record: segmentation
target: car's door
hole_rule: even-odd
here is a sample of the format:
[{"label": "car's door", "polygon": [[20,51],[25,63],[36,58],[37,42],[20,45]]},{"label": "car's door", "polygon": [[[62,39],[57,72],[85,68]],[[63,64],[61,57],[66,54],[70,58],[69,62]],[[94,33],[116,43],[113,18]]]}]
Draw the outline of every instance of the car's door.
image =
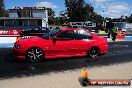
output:
[{"label": "car's door", "polygon": [[70,50],[72,43],[73,40],[71,36],[71,32],[70,34],[69,31],[64,31],[60,33],[54,36],[54,37],[58,37],[55,39],[53,37],[52,42],[49,47],[48,51],[51,52],[48,54],[55,56],[60,56],[58,57],[65,56],[69,56],[70,54],[69,50]]},{"label": "car's door", "polygon": [[83,30],[74,30],[74,38],[75,38],[72,42],[71,46],[69,47],[71,47],[71,51],[69,52],[73,52],[71,53],[80,55],[83,54],[81,55],[86,54],[87,54],[88,49],[91,47],[93,40],[92,39],[92,35]]}]

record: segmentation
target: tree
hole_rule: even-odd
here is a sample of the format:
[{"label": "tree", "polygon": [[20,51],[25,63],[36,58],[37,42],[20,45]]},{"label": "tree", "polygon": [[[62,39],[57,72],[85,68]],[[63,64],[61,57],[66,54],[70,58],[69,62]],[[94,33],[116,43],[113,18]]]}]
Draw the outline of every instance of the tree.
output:
[{"label": "tree", "polygon": [[59,14],[59,20],[60,24],[62,24],[67,21],[68,21],[68,19],[67,14],[68,16],[67,11],[63,10],[65,11],[61,11]]},{"label": "tree", "polygon": [[90,20],[92,19],[90,18],[93,18],[95,14],[94,12],[94,8],[88,4],[85,4],[84,10],[83,14],[84,14],[85,19]]},{"label": "tree", "polygon": [[7,15],[7,11],[5,11],[4,2],[4,0],[0,0],[0,17],[3,17]]},{"label": "tree", "polygon": [[127,22],[132,23],[132,14],[126,18]]},{"label": "tree", "polygon": [[48,16],[49,25],[50,24],[54,24],[55,22],[55,13],[51,8],[47,8],[49,18]]},{"label": "tree", "polygon": [[92,4],[88,4],[84,2],[86,1],[82,0],[65,0],[65,4],[66,6],[69,19],[69,21],[84,21],[91,20],[95,20],[99,19],[97,20],[104,18],[102,16],[97,14],[97,13],[94,12],[94,8],[90,5]]},{"label": "tree", "polygon": [[[82,17],[83,17],[82,14],[83,16],[82,11],[83,13],[82,9],[84,5],[84,0],[65,0],[65,4],[67,8],[68,16],[70,21],[82,21],[83,20]],[[81,18],[81,19],[80,20],[80,18]]]}]

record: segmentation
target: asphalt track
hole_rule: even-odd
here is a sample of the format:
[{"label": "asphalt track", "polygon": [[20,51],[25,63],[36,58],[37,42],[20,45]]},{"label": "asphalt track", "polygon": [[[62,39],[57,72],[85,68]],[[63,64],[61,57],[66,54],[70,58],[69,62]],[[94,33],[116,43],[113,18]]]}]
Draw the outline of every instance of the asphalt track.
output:
[{"label": "asphalt track", "polygon": [[79,57],[65,58],[61,59],[47,60],[41,63],[34,63],[36,64],[27,63],[24,61],[19,61],[15,59],[13,55],[12,48],[0,48],[0,79],[10,78],[15,77],[19,77],[35,75],[42,74],[47,74],[51,72],[58,72],[62,71],[71,70],[79,69],[83,67],[87,67],[90,68],[98,66],[106,66],[114,64],[130,62],[132,61],[132,41],[126,41],[122,42],[109,42],[109,50],[107,54],[97,57],[94,59],[87,57]]}]

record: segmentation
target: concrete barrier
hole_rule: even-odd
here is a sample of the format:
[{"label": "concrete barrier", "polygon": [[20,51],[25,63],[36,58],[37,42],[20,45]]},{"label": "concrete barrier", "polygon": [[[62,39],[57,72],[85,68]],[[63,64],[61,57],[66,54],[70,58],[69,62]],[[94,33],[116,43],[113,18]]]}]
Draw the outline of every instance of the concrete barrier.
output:
[{"label": "concrete barrier", "polygon": [[0,47],[12,47],[16,41],[17,37],[0,37]]}]

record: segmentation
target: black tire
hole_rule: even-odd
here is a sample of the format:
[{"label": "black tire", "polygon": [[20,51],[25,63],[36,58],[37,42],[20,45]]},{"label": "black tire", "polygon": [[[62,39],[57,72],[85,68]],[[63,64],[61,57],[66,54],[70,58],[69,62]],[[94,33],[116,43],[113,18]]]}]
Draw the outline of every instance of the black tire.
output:
[{"label": "black tire", "polygon": [[100,53],[100,49],[97,47],[93,47],[89,49],[88,54],[91,58],[93,58],[97,57]]},{"label": "black tire", "polygon": [[31,47],[33,48],[29,48],[26,52],[26,55],[25,56],[27,61],[33,63],[38,63],[44,60],[44,53],[42,49],[38,47]]}]

